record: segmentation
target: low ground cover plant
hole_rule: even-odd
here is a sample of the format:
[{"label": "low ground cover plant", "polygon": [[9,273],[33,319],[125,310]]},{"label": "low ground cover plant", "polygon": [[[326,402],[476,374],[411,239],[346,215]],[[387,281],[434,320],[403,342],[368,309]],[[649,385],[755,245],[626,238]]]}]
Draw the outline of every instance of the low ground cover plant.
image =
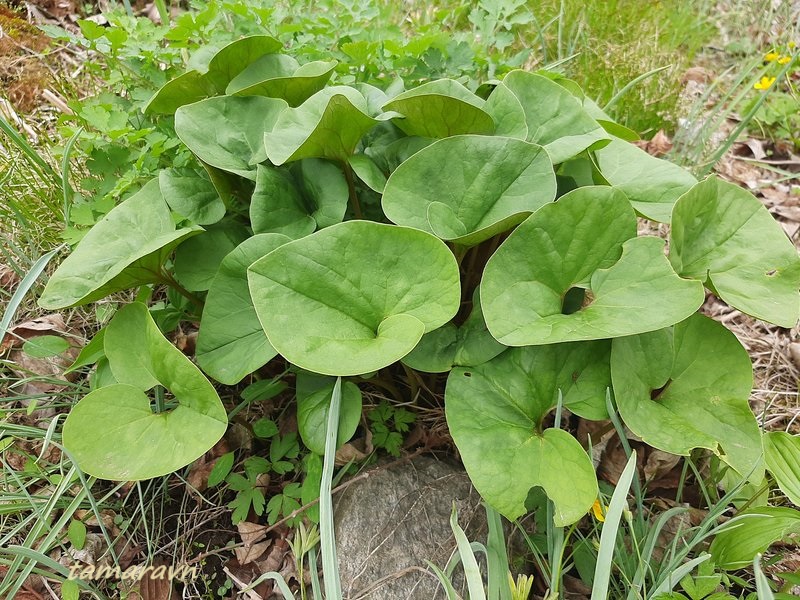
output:
[{"label": "low ground cover plant", "polygon": [[[227,414],[209,379],[232,386],[275,360],[296,372],[298,427],[304,444],[321,453],[327,402],[336,376],[344,377],[339,443],[349,440],[362,415],[359,386],[390,379],[418,391],[426,373],[444,395],[448,426],[472,480],[487,502],[510,520],[523,515],[531,488],[541,487],[553,503],[555,524],[569,526],[590,510],[598,495],[597,479],[586,447],[552,418],[566,410],[586,419],[605,420],[615,406],[626,426],[654,448],[685,456],[698,447],[713,452],[740,478],[760,480],[765,470],[762,435],[747,402],[753,378],[747,352],[724,326],[698,313],[708,290],[743,312],[787,328],[796,324],[799,308],[800,263],[796,250],[758,200],[741,188],[712,177],[698,182],[685,170],[650,156],[627,142],[636,135],[607,117],[573,82],[546,72],[515,71],[474,91],[445,78],[405,90],[400,81],[384,89],[367,84],[327,85],[337,63],[323,60],[300,64],[272,37],[256,34],[191,59],[192,69],[165,84],[149,101],[144,112],[174,119],[175,132],[197,161],[164,170],[95,225],[51,277],[39,301],[48,310],[84,305],[125,289],[142,288],[137,302],[120,309],[79,358],[81,365],[97,363],[96,388],[74,407],[64,426],[64,443],[85,472],[106,479],[136,480],[167,474],[186,465],[212,447],[226,430]],[[152,285],[168,285],[170,306],[185,320],[200,319],[195,365],[165,339],[147,306]],[[663,239],[637,234],[637,217],[671,225],[668,253]]]}]

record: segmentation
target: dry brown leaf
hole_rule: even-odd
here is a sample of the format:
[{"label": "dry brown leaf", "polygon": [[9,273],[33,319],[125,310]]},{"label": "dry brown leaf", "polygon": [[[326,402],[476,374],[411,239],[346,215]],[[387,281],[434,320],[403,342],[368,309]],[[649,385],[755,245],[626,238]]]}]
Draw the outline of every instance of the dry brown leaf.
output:
[{"label": "dry brown leaf", "polygon": [[19,275],[10,267],[6,265],[0,265],[0,288],[9,292],[16,287],[20,280]]},{"label": "dry brown leaf", "polygon": [[[138,586],[140,595],[142,600],[170,600],[178,595],[172,593],[172,582],[166,577],[153,577],[154,570],[148,570],[145,575],[140,581]],[[162,566],[166,567],[166,564],[157,561],[153,566],[157,567]]]},{"label": "dry brown leaf", "polygon": [[[291,558],[290,554],[291,550],[287,540],[284,538],[277,538],[268,552],[265,556],[263,560],[257,562],[256,565],[261,573],[272,572],[277,572],[281,571],[287,558]],[[288,562],[294,562],[292,559]]]},{"label": "dry brown leaf", "polygon": [[642,140],[635,142],[636,145],[647,152],[651,155],[657,157],[663,156],[672,149],[673,145],[671,140],[663,130],[659,130],[650,141]]},{"label": "dry brown leaf", "polygon": [[335,454],[335,466],[342,466],[347,464],[352,461],[356,462],[364,460],[374,449],[372,442],[372,433],[368,428],[364,437],[355,439],[343,445]]},{"label": "dry brown leaf", "polygon": [[25,341],[31,338],[46,334],[65,334],[67,329],[63,318],[59,313],[53,313],[39,318],[24,322],[10,328],[0,344],[0,354],[10,349],[21,347]]},{"label": "dry brown leaf", "polygon": [[656,482],[670,473],[673,469],[681,460],[680,456],[672,454],[654,448],[649,450],[644,468],[645,480],[652,482]]},{"label": "dry brown leaf", "polygon": [[691,81],[698,83],[710,83],[715,78],[712,72],[701,67],[692,67],[686,70],[681,78],[681,83],[685,85]]},{"label": "dry brown leaf", "polygon": [[246,546],[253,544],[260,541],[265,537],[267,526],[245,521],[241,521],[237,525],[238,532],[243,543]]},{"label": "dry brown leaf", "polygon": [[796,342],[792,342],[789,346],[789,353],[792,360],[795,366],[800,370],[800,343]]},{"label": "dry brown leaf", "polygon": [[234,553],[239,564],[243,566],[255,561],[263,556],[272,543],[271,541],[264,541],[252,544],[247,544],[243,547],[235,548]]}]

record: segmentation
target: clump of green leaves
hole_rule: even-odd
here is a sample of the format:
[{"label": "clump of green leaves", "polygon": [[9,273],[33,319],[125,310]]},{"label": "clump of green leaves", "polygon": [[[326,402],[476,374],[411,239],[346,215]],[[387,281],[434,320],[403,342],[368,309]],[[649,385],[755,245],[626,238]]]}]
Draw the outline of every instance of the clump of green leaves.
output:
[{"label": "clump of green leaves", "polygon": [[384,449],[393,456],[399,456],[404,434],[408,433],[416,418],[415,414],[405,409],[393,406],[388,401],[382,400],[380,404],[368,413],[368,419],[370,423],[370,430],[373,435],[372,442],[375,447]]},{"label": "clump of green leaves", "polygon": [[[438,79],[415,87],[326,84],[334,72],[323,58],[301,64],[273,37],[257,34],[191,57],[191,70],[166,83],[145,105],[146,114],[174,115],[176,134],[196,159],[161,172],[91,229],[50,280],[39,302],[50,310],[89,303],[119,290],[163,284],[185,297],[200,319],[196,359],[207,375],[230,386],[269,365],[294,372],[298,430],[313,455],[322,455],[330,397],[337,377],[344,377],[337,445],[352,438],[362,418],[361,387],[371,381],[396,395],[440,382],[433,398],[444,399],[448,426],[473,483],[488,503],[511,520],[524,514],[530,489],[541,487],[553,503],[553,522],[558,527],[577,522],[595,503],[599,486],[587,449],[549,416],[564,409],[590,420],[608,419],[608,392],[628,428],[653,447],[683,456],[700,447],[718,455],[739,477],[760,479],[764,471],[761,434],[747,402],[753,374],[745,349],[723,325],[698,313],[708,290],[742,312],[784,327],[793,327],[800,313],[800,261],[795,248],[759,201],[747,191],[712,177],[699,182],[684,170],[648,155],[626,141],[636,137],[586,98],[575,83],[546,72],[511,71],[502,79],[471,89],[452,79]],[[106,328],[102,348],[115,382],[97,388],[76,405],[64,426],[64,443],[87,473],[134,480],[171,472],[207,451],[225,431],[225,413],[207,378],[161,336],[145,304],[138,302],[120,310]],[[411,417],[381,404],[369,421],[383,448],[395,452]],[[276,435],[259,471],[287,472],[298,452],[296,444]],[[243,500],[236,510],[265,510],[252,476],[234,480]],[[671,224],[668,252],[663,239],[637,234],[637,218]],[[304,490],[291,487],[269,508],[270,520],[298,505]],[[147,393],[157,385],[170,391],[175,408],[151,410]]]}]

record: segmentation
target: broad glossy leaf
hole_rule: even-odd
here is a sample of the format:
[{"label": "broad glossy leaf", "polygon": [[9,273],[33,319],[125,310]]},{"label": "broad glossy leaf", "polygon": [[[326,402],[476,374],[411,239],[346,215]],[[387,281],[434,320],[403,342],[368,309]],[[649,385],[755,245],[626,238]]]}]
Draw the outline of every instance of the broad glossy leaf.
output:
[{"label": "broad glossy leaf", "polygon": [[249,97],[219,96],[180,107],[175,113],[175,130],[182,142],[203,162],[216,168],[236,174],[251,180],[255,180],[255,164],[265,161],[264,134],[272,129],[281,114],[288,106],[283,100],[256,96]]},{"label": "broad glossy leaf", "polygon": [[281,114],[272,130],[265,135],[264,142],[269,160],[276,165],[307,158],[326,158],[343,162],[352,155],[360,138],[379,121],[371,117],[367,112],[367,103],[363,96],[355,89],[343,86],[334,86],[317,92],[297,108],[289,108]]},{"label": "broad glossy leaf", "polygon": [[202,176],[191,170],[168,169],[159,172],[159,183],[161,192],[171,209],[182,216],[200,225],[206,225],[215,223],[221,220],[226,212],[226,207],[210,179]]},{"label": "broad glossy leaf", "polygon": [[684,276],[701,280],[725,302],[738,309],[757,318],[789,328],[796,324],[800,313],[800,260],[796,249],[764,206],[751,194],[737,185],[710,177],[695,186],[678,200],[673,211],[670,245],[670,259],[677,272]]},{"label": "broad glossy leaf", "polygon": [[765,433],[763,440],[766,466],[781,490],[793,504],[800,507],[800,437],[779,431]]},{"label": "broad glossy leaf", "polygon": [[544,146],[555,165],[576,155],[588,148],[599,148],[611,139],[601,126],[585,111],[578,99],[560,85],[541,75],[516,70],[506,75],[499,87],[504,85],[516,96],[524,111],[528,134],[526,140]]},{"label": "broad glossy leaf", "polygon": [[502,353],[507,348],[495,340],[487,330],[479,301],[479,289],[473,295],[473,308],[467,320],[459,327],[452,323],[425,334],[412,352],[402,359],[403,363],[416,370],[432,373],[443,373],[451,370],[452,366],[476,366],[492,359]]},{"label": "broad glossy leaf", "polygon": [[596,151],[599,169],[610,184],[625,192],[637,212],[643,216],[655,221],[669,223],[673,206],[679,197],[697,183],[696,179],[686,170],[672,163],[652,156],[632,144],[619,140],[613,140],[608,146]]},{"label": "broad glossy leaf", "polygon": [[[216,391],[195,365],[162,335],[142,303],[134,303],[119,310],[107,327],[105,338],[105,351],[115,378],[120,382],[92,391],[73,408],[64,425],[62,440],[82,470],[97,478],[128,481],[147,479],[168,474],[190,463],[212,447],[223,435],[227,426],[227,415]],[[178,407],[159,414],[152,413],[146,391],[160,383],[174,395]]]},{"label": "broad glossy leaf", "polygon": [[716,534],[709,550],[716,565],[724,570],[734,570],[751,566],[756,555],[764,552],[773,544],[782,540],[795,543],[800,532],[800,512],[791,508],[779,507],[762,507],[739,512],[736,519]]},{"label": "broad glossy leaf", "polygon": [[[323,89],[330,78],[338,61],[315,61],[289,69],[290,63],[286,62],[287,57],[283,55],[269,55],[264,57],[244,71],[229,84],[226,93],[241,96],[256,95],[283,99],[292,107],[298,106],[314,94]],[[273,56],[281,58],[283,62],[279,68],[269,69],[265,68]]]},{"label": "broad glossy leaf", "polygon": [[277,353],[268,342],[254,309],[247,282],[247,270],[250,265],[281,245],[290,241],[288,237],[277,234],[259,234],[246,240],[240,244],[223,259],[213,280],[206,299],[197,340],[196,357],[198,363],[207,374],[223,384],[233,385],[271,360]]},{"label": "broad glossy leaf", "polygon": [[454,80],[442,79],[424,84],[396,96],[382,107],[386,111],[394,111],[401,114],[403,118],[395,118],[394,123],[409,136],[440,138],[465,134],[492,134],[496,126],[491,115],[484,110],[485,102],[462,85]]},{"label": "broad glossy leaf", "polygon": [[341,222],[346,214],[348,199],[348,185],[342,170],[336,165],[321,159],[303,159],[290,168],[259,165],[255,187],[250,206],[250,217],[254,233],[277,232],[296,239],[309,234],[318,228],[322,228]]},{"label": "broad glossy leaf", "polygon": [[442,326],[454,316],[460,302],[459,274],[455,259],[443,242],[422,231],[364,221],[347,221],[280,247],[251,266],[248,272],[251,293],[258,316],[273,347],[292,363],[312,372],[330,375],[354,375],[372,372],[396,362],[415,347],[424,333]]},{"label": "broad glossy leaf", "polygon": [[171,80],[162,86],[148,102],[144,109],[145,114],[174,114],[179,107],[205,99],[216,94],[216,89],[205,76],[196,70],[191,70]]},{"label": "broad glossy leaf", "polygon": [[[313,452],[320,455],[324,454],[328,415],[334,383],[330,384],[306,396],[301,396],[298,392],[297,403],[297,426],[304,444]],[[358,386],[351,382],[344,382],[342,386],[342,393],[339,422],[337,436],[337,449],[346,442],[350,440],[358,427],[362,413],[362,396]]]},{"label": "broad glossy leaf", "polygon": [[168,207],[161,194],[158,179],[153,179],[138,192],[113,209],[87,233],[73,252],[62,263],[50,279],[39,301],[40,306],[51,310],[90,303],[115,292],[159,281],[161,267],[176,246],[188,238],[204,231],[198,227],[176,229]]},{"label": "broad glossy leaf", "polygon": [[495,135],[511,137],[522,140],[527,139],[529,132],[524,109],[518,98],[507,86],[497,85],[487,100],[484,109],[491,115],[495,122]]},{"label": "broad glossy leaf", "polygon": [[510,138],[468,135],[451,137],[437,141],[416,153],[398,167],[389,177],[383,194],[382,205],[386,216],[395,223],[423,230],[461,245],[475,245],[522,222],[529,214],[555,199],[556,183],[553,167],[546,152],[540,146]]},{"label": "broad glossy leaf", "polygon": [[208,70],[205,77],[222,93],[233,78],[240,74],[244,69],[264,55],[278,53],[282,48],[282,44],[276,39],[267,35],[255,35],[245,37],[230,43],[217,52],[208,63]]},{"label": "broad glossy leaf", "polygon": [[226,221],[208,227],[206,231],[183,244],[176,251],[173,268],[176,279],[190,291],[203,291],[208,290],[224,257],[248,237],[248,232],[244,225],[232,221]]},{"label": "broad glossy leaf", "polygon": [[749,356],[733,334],[722,325],[700,314],[696,314],[673,328],[614,340],[611,361],[615,395],[621,416],[629,428],[651,446],[673,454],[688,455],[693,448],[706,448],[715,452],[741,475],[758,479],[763,473],[761,434],[748,402],[753,380]]},{"label": "broad glossy leaf", "polygon": [[[581,187],[537,211],[515,230],[488,261],[481,286],[481,300],[488,329],[499,342],[511,346],[519,346],[616,337],[660,329],[687,318],[699,308],[704,299],[702,285],[676,276],[664,254],[664,241],[653,237],[636,238],[636,217],[625,195],[611,187]],[[574,288],[586,290],[586,297],[580,310],[565,310],[568,293]]]},{"label": "broad glossy leaf", "polygon": [[348,163],[360,180],[366,184],[372,190],[382,194],[385,188],[387,178],[372,158],[365,154],[355,154],[348,158]]},{"label": "broad glossy leaf", "polygon": [[608,360],[609,346],[607,341],[512,348],[488,362],[473,368],[455,367],[448,378],[445,403],[448,425],[473,483],[486,501],[509,519],[517,518],[526,512],[525,502],[532,487],[541,486],[554,503],[556,524],[562,526],[575,522],[588,512],[597,496],[597,483],[591,459],[575,438],[564,431],[555,429],[542,430],[542,419],[557,403],[560,389],[566,406],[577,404],[603,404],[610,381]]}]

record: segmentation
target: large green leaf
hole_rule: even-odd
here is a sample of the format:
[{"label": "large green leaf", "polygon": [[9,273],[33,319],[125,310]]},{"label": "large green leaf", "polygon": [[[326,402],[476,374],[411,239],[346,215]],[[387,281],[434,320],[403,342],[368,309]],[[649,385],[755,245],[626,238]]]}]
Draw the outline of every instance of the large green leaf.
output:
[{"label": "large green leaf", "polygon": [[[331,381],[329,385],[324,386],[307,395],[302,395],[298,388],[297,399],[297,426],[304,444],[313,452],[320,455],[324,454],[328,414],[335,381]],[[337,449],[352,438],[360,422],[362,414],[362,396],[358,386],[351,382],[343,382],[342,387],[342,394],[336,447]]]},{"label": "large green leaf", "polygon": [[403,363],[416,370],[432,373],[442,373],[450,371],[453,366],[475,366],[490,360],[504,351],[506,347],[495,340],[487,330],[479,301],[479,291],[477,288],[473,295],[473,308],[465,322],[459,327],[451,323],[425,334],[413,351],[402,359]]},{"label": "large green leaf", "polygon": [[259,165],[256,180],[256,187],[251,200],[250,217],[254,233],[276,232],[297,238],[310,234],[315,230],[341,222],[346,214],[349,194],[347,181],[341,169],[330,162],[320,159],[305,159],[293,164],[290,168]]},{"label": "large green leaf", "polygon": [[748,402],[753,380],[749,356],[733,334],[722,325],[700,314],[695,315],[669,329],[613,340],[611,364],[615,395],[621,416],[629,428],[651,446],[673,454],[688,455],[693,448],[707,448],[717,453],[742,476],[758,479],[763,473],[761,434]]},{"label": "large green leaf", "polygon": [[385,214],[394,223],[423,230],[461,245],[475,245],[520,223],[531,213],[555,199],[556,183],[554,171],[546,152],[539,146],[517,139],[468,135],[442,139],[419,151],[399,166],[388,179],[382,201]]},{"label": "large green leaf", "polygon": [[[572,157],[589,148],[598,148],[608,143],[611,138],[597,122],[583,108],[580,101],[560,85],[538,74],[515,70],[508,74],[498,87],[505,87],[514,94],[523,110],[527,127],[527,140],[543,146],[547,149],[553,163],[557,164]],[[517,123],[518,119],[511,110],[510,116],[503,116],[503,122]],[[510,132],[521,133],[518,126],[503,125]],[[509,100],[504,100],[504,106],[512,106]],[[504,96],[504,90],[498,93]]]},{"label": "large green leaf", "polygon": [[723,300],[732,306],[757,318],[788,328],[795,326],[800,315],[800,260],[795,247],[766,209],[753,195],[738,186],[710,177],[692,188],[678,200],[673,211],[670,241],[670,259],[677,272],[683,276],[700,279]]},{"label": "large green leaf", "polygon": [[781,490],[793,504],[800,507],[800,437],[779,431],[765,433],[763,438],[766,466]]},{"label": "large green leaf", "polygon": [[513,348],[488,362],[472,368],[456,367],[448,376],[445,403],[448,426],[472,481],[485,500],[510,520],[526,513],[525,502],[532,487],[541,486],[554,503],[556,524],[562,526],[575,522],[588,512],[597,496],[597,483],[591,459],[575,438],[564,431],[556,429],[542,430],[542,419],[557,403],[560,391],[565,405],[602,405],[610,382],[608,341]]},{"label": "large green leaf", "polygon": [[269,35],[254,35],[236,40],[230,43],[217,52],[210,60],[205,75],[208,81],[212,83],[220,93],[224,92],[229,83],[247,67],[265,55],[277,53],[282,49],[282,43]]},{"label": "large green leaf", "polygon": [[669,223],[673,206],[679,197],[697,183],[696,179],[686,170],[672,163],[652,156],[630,143],[616,139],[607,146],[596,151],[596,155],[600,171],[609,183],[625,192],[638,213],[652,220]]},{"label": "large green leaf", "polygon": [[288,237],[277,234],[260,234],[245,240],[223,259],[207,295],[197,340],[196,355],[197,362],[206,373],[223,384],[233,385],[265,364],[277,354],[267,340],[254,309],[247,282],[247,270],[250,265],[281,245],[290,241]]},{"label": "large green leaf", "polygon": [[214,167],[254,180],[256,173],[256,164],[265,161],[264,135],[273,128],[280,115],[288,106],[284,100],[256,96],[246,97],[220,96],[179,107],[175,114],[175,130],[182,142],[203,162]]},{"label": "large green leaf", "polygon": [[256,95],[283,99],[292,107],[298,106],[314,94],[324,88],[337,65],[337,61],[315,61],[300,66],[288,56],[276,54],[277,55],[266,55],[251,65],[229,83],[226,94],[243,96]]},{"label": "large green leaf", "polygon": [[115,292],[162,280],[161,267],[176,246],[186,239],[203,231],[199,226],[176,229],[168,207],[161,194],[158,179],[153,179],[138,192],[113,209],[88,232],[73,252],[62,263],[50,279],[39,301],[40,306],[51,310],[84,304],[95,301]]},{"label": "large green leaf", "polygon": [[204,291],[209,289],[216,274],[218,268],[224,257],[248,237],[248,232],[245,226],[233,221],[225,221],[208,227],[206,231],[183,244],[176,250],[173,271],[177,280],[190,291]]},{"label": "large green leaf", "polygon": [[280,247],[252,265],[248,272],[251,293],[258,316],[273,347],[292,363],[312,372],[330,375],[354,375],[372,372],[399,360],[415,347],[424,333],[442,326],[454,316],[460,303],[460,286],[458,268],[453,255],[440,240],[422,231],[364,221],[347,221]]},{"label": "large green leaf", "polygon": [[[656,330],[685,319],[699,308],[704,299],[703,287],[696,281],[682,279],[675,274],[664,254],[664,241],[653,237],[636,238],[636,218],[626,196],[613,188],[589,186],[577,189],[535,212],[512,233],[487,263],[481,287],[481,299],[487,326],[494,337],[503,344],[517,346],[617,337]],[[574,293],[585,294],[584,306],[576,311],[568,305]]]},{"label": "large green leaf", "polygon": [[727,570],[735,570],[750,566],[757,554],[763,553],[773,544],[782,540],[796,544],[800,533],[800,512],[789,508],[779,507],[760,507],[740,512],[737,517],[716,535],[709,549],[715,564],[720,568]]},{"label": "large green leaf", "polygon": [[200,225],[206,225],[218,222],[225,216],[226,210],[225,204],[209,178],[202,176],[193,170],[166,169],[159,172],[159,182],[161,193],[172,210],[184,217]]},{"label": "large green leaf", "polygon": [[268,158],[273,164],[278,165],[306,158],[325,158],[346,162],[354,150],[361,137],[379,121],[368,115],[367,102],[361,93],[352,88],[344,86],[334,86],[317,92],[297,108],[289,108],[281,114],[272,130],[265,135],[264,141]]},{"label": "large green leaf", "polygon": [[216,89],[206,76],[195,70],[191,70],[169,81],[158,90],[143,109],[146,114],[174,114],[177,109],[186,104],[194,103],[216,94]]},{"label": "large green leaf", "polygon": [[[133,303],[119,310],[107,327],[104,342],[104,349],[117,382],[89,393],[73,408],[64,425],[63,432],[64,444],[83,471],[95,477],[116,480],[141,480],[168,474],[190,463],[212,447],[223,435],[227,426],[227,415],[216,391],[195,365],[162,335],[143,304]],[[150,400],[144,392],[157,385],[164,386],[172,393],[177,404],[176,408],[156,414],[151,410]]]},{"label": "large green leaf", "polygon": [[409,136],[441,138],[465,134],[493,134],[495,127],[494,120],[484,109],[485,101],[454,80],[442,79],[426,83],[396,96],[383,106],[384,111],[394,111],[403,116],[394,119],[394,123]]}]

